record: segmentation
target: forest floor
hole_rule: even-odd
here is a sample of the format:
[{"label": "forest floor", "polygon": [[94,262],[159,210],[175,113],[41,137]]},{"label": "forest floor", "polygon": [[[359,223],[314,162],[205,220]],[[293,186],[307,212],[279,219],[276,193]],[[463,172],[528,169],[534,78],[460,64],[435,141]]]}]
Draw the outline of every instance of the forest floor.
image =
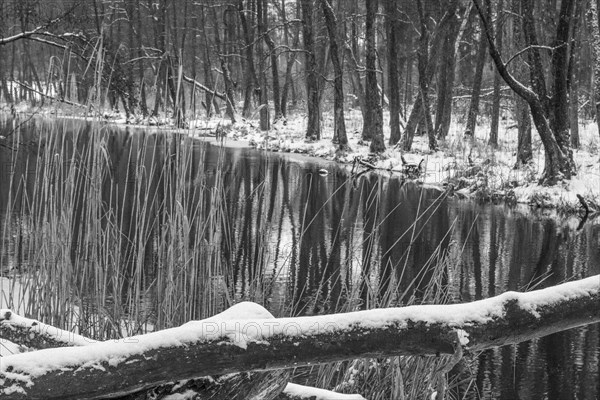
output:
[{"label": "forest floor", "polygon": [[[459,196],[486,201],[504,201],[572,212],[580,211],[581,205],[577,195],[586,199],[592,211],[600,211],[600,137],[595,121],[583,121],[580,125],[581,147],[574,150],[574,158],[577,168],[577,175],[554,186],[542,186],[537,183],[544,169],[544,150],[537,133],[533,127],[533,160],[529,165],[515,169],[517,141],[517,130],[514,121],[507,119],[501,121],[499,129],[499,145],[496,149],[488,145],[489,121],[481,117],[473,139],[464,137],[464,123],[454,118],[447,138],[438,141],[439,150],[434,152],[429,150],[426,136],[415,136],[411,152],[405,152],[387,145],[389,136],[389,113],[384,110],[384,134],[386,146],[385,152],[379,155],[369,154],[369,142],[362,142],[362,118],[359,110],[348,110],[346,114],[346,125],[350,150],[342,153],[333,142],[333,114],[323,112],[321,140],[311,141],[305,139],[306,113],[293,114],[287,121],[277,121],[269,131],[260,131],[257,120],[242,120],[232,125],[228,119],[217,117],[208,120],[204,118],[190,121],[187,132],[195,137],[220,136],[227,145],[245,143],[253,147],[277,152],[298,153],[342,163],[356,172],[370,169],[383,174],[402,174],[407,171],[401,157],[416,165],[424,161],[418,174],[412,173],[408,177],[424,184],[441,186],[449,189]],[[81,110],[45,109],[34,112],[49,117],[81,115]],[[136,125],[143,127],[152,126],[168,130],[172,125],[169,120],[135,121]],[[112,124],[124,125],[128,122],[122,114],[104,114],[103,119]],[[18,108],[17,111],[31,113],[31,108]],[[364,162],[357,164],[357,158]]]}]

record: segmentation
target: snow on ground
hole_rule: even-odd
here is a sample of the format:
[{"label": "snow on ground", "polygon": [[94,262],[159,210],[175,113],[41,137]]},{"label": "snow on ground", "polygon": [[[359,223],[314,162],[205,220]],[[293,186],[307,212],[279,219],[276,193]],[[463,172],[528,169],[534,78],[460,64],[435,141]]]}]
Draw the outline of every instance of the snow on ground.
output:
[{"label": "snow on ground", "polygon": [[[523,309],[535,312],[541,307],[550,305],[582,295],[596,294],[600,292],[600,275],[528,293],[507,292],[496,297],[464,304],[442,305],[424,305],[353,312],[341,314],[275,319],[260,305],[249,302],[243,302],[235,305],[228,310],[206,320],[189,322],[183,326],[115,341],[101,342],[80,347],[49,349],[3,357],[0,367],[0,380],[8,378],[28,384],[33,383],[32,378],[43,375],[52,370],[70,370],[79,366],[103,369],[106,364],[116,367],[133,355],[141,355],[153,349],[185,346],[194,343],[214,340],[223,345],[233,345],[246,349],[249,342],[268,344],[269,339],[282,335],[292,341],[300,337],[305,338],[324,333],[332,334],[343,331],[393,328],[404,329],[411,322],[440,323],[463,329],[474,324],[480,324],[503,316],[505,301],[516,301]],[[1,388],[0,393],[8,394],[13,388]],[[468,338],[464,331],[461,340],[465,343]],[[0,310],[0,315],[6,315],[7,310]]]}]

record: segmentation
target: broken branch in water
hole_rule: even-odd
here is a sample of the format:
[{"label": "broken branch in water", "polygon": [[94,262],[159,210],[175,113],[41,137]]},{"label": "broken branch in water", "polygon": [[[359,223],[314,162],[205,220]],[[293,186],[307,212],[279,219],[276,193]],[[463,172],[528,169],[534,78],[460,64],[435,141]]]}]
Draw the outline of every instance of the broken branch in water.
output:
[{"label": "broken branch in water", "polygon": [[[508,292],[492,298],[464,304],[415,306],[296,318],[267,318],[263,308],[253,303],[239,303],[224,313],[202,321],[192,321],[180,327],[114,341],[97,343],[77,348],[48,349],[4,357],[0,366],[0,378],[4,383],[0,393],[0,398],[89,399],[103,397],[117,397],[149,389],[172,381],[247,371],[269,371],[327,362],[367,357],[385,357],[399,355],[455,354],[455,339],[458,333],[465,351],[479,352],[485,349],[516,343],[583,325],[600,322],[600,274],[592,277],[528,293]],[[240,313],[254,315],[251,319],[239,318]]]}]

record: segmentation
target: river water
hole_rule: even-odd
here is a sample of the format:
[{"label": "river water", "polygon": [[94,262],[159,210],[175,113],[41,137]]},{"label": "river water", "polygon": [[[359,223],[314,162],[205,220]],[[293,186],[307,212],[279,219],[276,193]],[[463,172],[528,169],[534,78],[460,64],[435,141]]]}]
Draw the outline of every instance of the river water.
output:
[{"label": "river water", "polygon": [[[190,319],[205,317],[239,300],[259,301],[276,316],[305,315],[418,303],[463,302],[494,296],[510,290],[530,290],[600,273],[600,224],[588,223],[580,227],[578,218],[563,219],[552,213],[456,199],[434,187],[425,187],[391,175],[372,173],[352,176],[348,168],[306,157],[268,153],[238,146],[225,146],[170,134],[94,126],[80,121],[4,120],[0,128],[0,206],[2,291],[0,307],[8,306],[66,328],[73,319],[59,317],[67,310],[77,313],[78,329],[86,331],[81,321],[102,313],[93,330],[109,337],[178,325]],[[600,394],[600,330],[596,324],[515,345],[491,350],[471,359],[451,384],[455,398],[482,399],[597,399]],[[33,275],[35,286],[15,289],[15,283]],[[115,320],[137,320],[131,324],[115,328]]]}]

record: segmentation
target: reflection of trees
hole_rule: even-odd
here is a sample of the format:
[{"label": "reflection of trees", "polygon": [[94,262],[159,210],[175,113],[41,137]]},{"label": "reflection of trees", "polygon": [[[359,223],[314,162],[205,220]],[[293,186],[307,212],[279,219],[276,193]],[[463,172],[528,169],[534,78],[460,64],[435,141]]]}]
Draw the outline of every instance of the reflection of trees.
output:
[{"label": "reflection of trees", "polygon": [[327,254],[325,234],[326,203],[328,197],[324,183],[317,174],[308,172],[301,178],[300,222],[299,253],[298,264],[295,271],[296,280],[294,284],[293,307],[294,314],[311,314],[317,311],[318,301],[321,295],[320,288],[321,277],[327,262]]},{"label": "reflection of trees", "polygon": [[[360,286],[360,298],[365,309],[377,307],[376,269],[379,264],[374,259],[374,249],[378,235],[377,224],[380,213],[380,200],[381,188],[379,187],[382,183],[380,179],[375,174],[371,174],[361,179],[360,192],[362,211],[362,228],[363,232],[362,245],[361,281]],[[374,293],[370,292],[375,289]]]}]

